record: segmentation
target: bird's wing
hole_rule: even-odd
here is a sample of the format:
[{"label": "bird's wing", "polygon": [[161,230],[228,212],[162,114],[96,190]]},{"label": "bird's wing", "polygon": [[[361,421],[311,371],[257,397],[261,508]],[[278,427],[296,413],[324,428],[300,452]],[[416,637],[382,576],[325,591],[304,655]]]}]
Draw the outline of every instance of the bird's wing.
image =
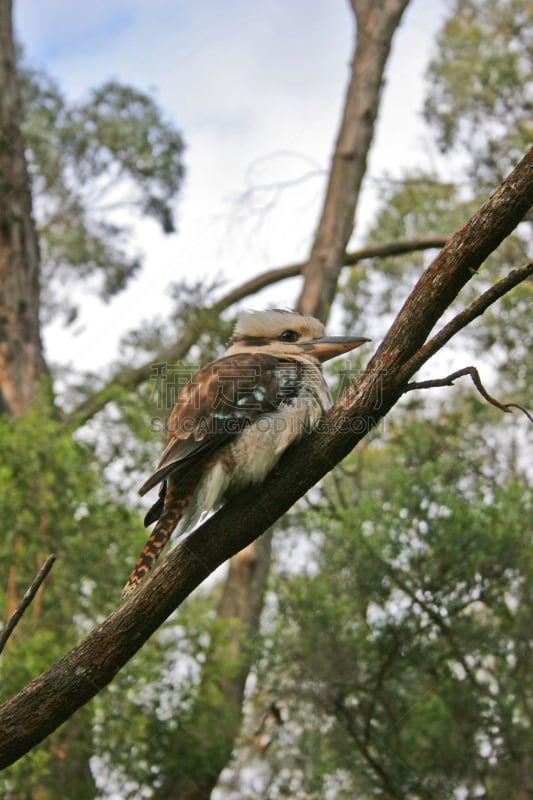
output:
[{"label": "bird's wing", "polygon": [[183,389],[169,419],[167,445],[155,472],[143,485],[138,493],[142,496],[172,472],[177,479],[194,464],[204,459],[241,432],[261,415],[271,412],[298,394],[304,368],[300,361],[280,360],[271,355],[246,353],[225,357],[202,368]]}]

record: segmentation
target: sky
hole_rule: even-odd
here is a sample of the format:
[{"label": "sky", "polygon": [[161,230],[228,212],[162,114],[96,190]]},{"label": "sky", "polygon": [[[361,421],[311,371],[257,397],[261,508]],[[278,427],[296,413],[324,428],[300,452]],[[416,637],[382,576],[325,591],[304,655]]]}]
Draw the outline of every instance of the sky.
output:
[{"label": "sky", "polygon": [[[45,333],[46,352],[51,362],[71,362],[81,369],[100,369],[116,354],[119,337],[128,329],[170,307],[168,287],[173,280],[225,281],[228,288],[269,268],[303,260],[309,252],[348,79],[354,27],[348,0],[267,0],[261,3],[238,0],[94,0],[90,4],[61,0],[14,0],[16,32],[31,65],[47,70],[71,100],[81,99],[91,88],[113,77],[150,93],[181,131],[186,143],[186,181],[177,204],[177,234],[165,238],[152,221],[135,225],[136,246],[145,255],[142,273],[123,294],[106,306],[93,297],[85,296],[80,320],[71,328],[53,324]],[[434,49],[434,37],[446,13],[446,0],[412,0],[397,32],[387,70],[382,106],[359,209],[353,243],[361,242],[377,208],[377,188],[384,175],[399,176],[410,166],[432,167],[438,157],[421,117],[427,66]],[[295,278],[249,300],[249,307],[290,306],[297,300],[299,284]],[[280,182],[288,184],[282,192],[278,187]]]}]

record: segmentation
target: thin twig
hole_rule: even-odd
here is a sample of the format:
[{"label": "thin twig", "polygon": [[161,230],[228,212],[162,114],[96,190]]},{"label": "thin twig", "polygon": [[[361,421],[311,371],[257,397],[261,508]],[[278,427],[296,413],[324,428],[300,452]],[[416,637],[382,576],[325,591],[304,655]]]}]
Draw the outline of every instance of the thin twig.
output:
[{"label": "thin twig", "polygon": [[56,559],[55,555],[51,554],[42,565],[30,586],[25,593],[20,603],[8,621],[0,636],[0,653],[2,652],[10,636],[26,610],[31,603],[37,592],[49,573]]},{"label": "thin twig", "polygon": [[446,386],[452,386],[455,380],[466,375],[470,375],[475,386],[478,391],[489,403],[505,412],[511,412],[513,408],[519,409],[526,415],[529,421],[533,423],[533,417],[525,408],[518,404],[512,403],[502,404],[488,393],[482,383],[477,369],[473,366],[469,366],[455,372],[444,378],[408,383],[405,388],[405,392],[420,389],[432,388]]},{"label": "thin twig", "polygon": [[495,302],[517,285],[533,274],[533,260],[524,266],[514,269],[492,286],[465,309],[459,313],[432,338],[416,352],[402,368],[401,376],[405,375],[406,379],[416,372],[424,363],[440,349],[459,331],[465,327],[476,318],[480,316]]}]

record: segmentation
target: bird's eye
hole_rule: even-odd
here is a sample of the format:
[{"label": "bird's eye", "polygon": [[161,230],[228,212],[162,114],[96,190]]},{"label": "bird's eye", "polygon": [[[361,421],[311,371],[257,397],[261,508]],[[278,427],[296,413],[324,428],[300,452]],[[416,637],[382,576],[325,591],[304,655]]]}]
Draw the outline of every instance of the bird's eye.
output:
[{"label": "bird's eye", "polygon": [[297,332],[293,330],[284,330],[279,337],[280,340],[286,342],[294,342],[298,340],[299,336]]}]

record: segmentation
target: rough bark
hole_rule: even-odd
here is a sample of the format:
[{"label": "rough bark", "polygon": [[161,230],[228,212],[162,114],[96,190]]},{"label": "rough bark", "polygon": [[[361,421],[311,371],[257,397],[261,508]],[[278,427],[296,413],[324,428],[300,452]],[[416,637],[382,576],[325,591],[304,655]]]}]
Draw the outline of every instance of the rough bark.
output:
[{"label": "rough bark", "polygon": [[137,592],[72,650],[7,702],[0,709],[0,768],[14,762],[56,728],[112,680],[117,672],[199,583],[221,563],[251,543],[313,485],[345,457],[394,405],[405,391],[408,380],[424,361],[416,357],[429,333],[465,284],[472,279],[485,259],[523,218],[533,203],[533,148],[476,214],[456,233],[420,278],[367,367],[327,416],[320,428],[289,449],[261,487],[248,489],[236,497],[170,553]]},{"label": "rough bark", "polygon": [[37,393],[40,379],[46,371],[39,325],[39,256],[36,233],[33,221],[28,171],[20,129],[20,98],[16,69],[11,16],[11,0],[0,0],[0,409],[18,416],[31,402]]},{"label": "rough bark", "polygon": [[369,0],[351,0],[356,19],[356,44],[340,128],[333,154],[325,198],[309,259],[304,271],[304,284],[299,303],[300,310],[326,320],[335,295],[339,275],[354,225],[355,212],[366,167],[368,154],[373,137],[383,83],[385,65],[389,54],[394,33],[408,4],[408,0],[383,0],[376,2]]}]

